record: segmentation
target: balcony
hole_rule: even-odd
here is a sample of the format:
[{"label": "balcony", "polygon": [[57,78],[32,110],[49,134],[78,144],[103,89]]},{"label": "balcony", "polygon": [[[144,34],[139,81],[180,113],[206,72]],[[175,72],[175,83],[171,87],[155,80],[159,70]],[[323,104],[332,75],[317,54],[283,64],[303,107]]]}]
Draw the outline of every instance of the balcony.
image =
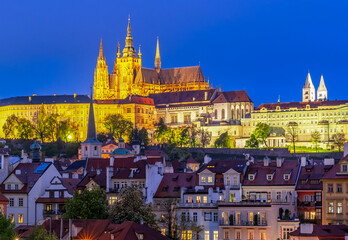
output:
[{"label": "balcony", "polygon": [[55,215],[56,213],[56,211],[52,210],[43,210],[43,215]]},{"label": "balcony", "polygon": [[249,226],[258,227],[263,227],[267,226],[267,222],[265,218],[264,220],[260,220],[256,222],[254,221],[241,221],[243,220],[237,221],[232,221],[232,222],[228,220],[229,221],[224,220],[220,220],[219,225],[221,226],[238,227],[244,226],[251,227]]},{"label": "balcony", "polygon": [[297,201],[297,207],[318,207],[322,206],[322,202],[316,201]]},{"label": "balcony", "polygon": [[236,207],[250,207],[254,206],[261,207],[271,207],[272,203],[268,202],[252,201],[243,201],[239,202],[219,202],[218,204],[219,206]]},{"label": "balcony", "polygon": [[216,203],[178,203],[177,206],[181,208],[215,208],[219,205]]}]

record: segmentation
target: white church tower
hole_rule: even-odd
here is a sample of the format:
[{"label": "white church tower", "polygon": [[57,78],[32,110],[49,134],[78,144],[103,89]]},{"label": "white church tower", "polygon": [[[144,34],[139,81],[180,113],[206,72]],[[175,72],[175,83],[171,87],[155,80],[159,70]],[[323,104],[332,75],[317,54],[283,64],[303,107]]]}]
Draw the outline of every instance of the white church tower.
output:
[{"label": "white church tower", "polygon": [[316,96],[315,92],[315,88],[312,81],[309,71],[308,72],[307,76],[306,81],[303,88],[302,102],[311,102],[315,101]]},{"label": "white church tower", "polygon": [[324,81],[323,74],[321,74],[321,77],[319,86],[317,92],[317,101],[326,101],[328,98],[328,92]]}]

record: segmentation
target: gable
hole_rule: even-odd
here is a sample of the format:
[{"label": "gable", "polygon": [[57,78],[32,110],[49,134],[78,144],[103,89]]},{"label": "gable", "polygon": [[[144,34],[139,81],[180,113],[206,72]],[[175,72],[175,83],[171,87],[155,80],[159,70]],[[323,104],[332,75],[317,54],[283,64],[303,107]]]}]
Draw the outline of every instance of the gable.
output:
[{"label": "gable", "polygon": [[53,179],[49,182],[53,185],[61,185],[62,183],[61,179],[57,176],[53,177]]},{"label": "gable", "polygon": [[216,174],[207,169],[203,170],[202,172],[198,173],[199,175],[202,174]]},{"label": "gable", "polygon": [[15,174],[12,173],[3,183],[4,184],[19,184],[23,185],[23,183],[17,178]]},{"label": "gable", "polygon": [[229,170],[224,173],[223,174],[223,175],[234,174],[238,174],[239,176],[239,172],[236,171],[232,168],[229,169]]}]

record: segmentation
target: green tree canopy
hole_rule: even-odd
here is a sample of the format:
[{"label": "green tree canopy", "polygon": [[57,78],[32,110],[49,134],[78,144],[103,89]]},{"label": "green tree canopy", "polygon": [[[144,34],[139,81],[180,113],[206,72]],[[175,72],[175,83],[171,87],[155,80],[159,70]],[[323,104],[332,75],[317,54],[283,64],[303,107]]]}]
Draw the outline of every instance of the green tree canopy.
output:
[{"label": "green tree canopy", "polygon": [[291,142],[293,147],[294,153],[296,152],[296,143],[298,140],[298,125],[296,123],[292,123],[290,122],[287,127],[286,132],[286,137],[289,142]]},{"label": "green tree canopy", "polygon": [[86,189],[81,193],[75,192],[72,198],[67,200],[66,205],[66,212],[64,216],[65,218],[74,219],[104,219],[108,217],[107,206],[107,199],[105,191],[98,186],[96,186],[90,190]]},{"label": "green tree canopy", "polygon": [[45,228],[42,226],[36,226],[33,231],[31,235],[25,239],[28,240],[55,240],[58,238],[54,235],[56,234],[51,233],[51,234],[47,232]]},{"label": "green tree canopy", "polygon": [[231,148],[233,146],[233,142],[230,137],[229,138],[228,132],[224,132],[226,133],[221,134],[217,140],[216,138],[215,144],[214,142],[215,147],[220,148]]},{"label": "green tree canopy", "polygon": [[[142,141],[143,142],[146,149],[149,144],[149,137],[148,132],[144,127],[139,131],[138,132],[138,139],[141,145]],[[136,129],[132,129],[132,131],[131,131],[128,139],[130,144],[131,144],[135,137],[135,133]]]},{"label": "green tree canopy", "polygon": [[154,133],[154,138],[155,138],[157,142],[162,143],[166,143],[171,135],[171,131],[165,124],[163,118],[160,118],[159,122],[156,125],[156,127]]},{"label": "green tree canopy", "polygon": [[343,149],[344,144],[346,141],[344,133],[335,133],[337,134],[333,134],[331,137],[333,141],[334,147],[335,145],[338,149],[338,151],[341,151],[342,147]]},{"label": "green tree canopy", "polygon": [[316,151],[317,153],[318,149],[317,151],[318,147],[318,144],[321,138],[321,135],[320,134],[317,130],[311,134],[311,140],[314,145],[315,145]]},{"label": "green tree canopy", "polygon": [[16,134],[17,129],[18,117],[15,117],[17,116],[13,114],[9,116],[8,116],[2,128],[5,135],[5,138],[15,138],[17,137]]},{"label": "green tree canopy", "polygon": [[268,124],[259,122],[261,123],[259,123],[257,124],[255,130],[254,129],[253,133],[260,144],[262,144],[268,147],[267,142],[267,137],[269,136],[270,132],[270,126]]},{"label": "green tree canopy", "polygon": [[15,226],[14,223],[11,223],[11,220],[6,218],[3,214],[0,213],[0,240],[11,240],[15,239],[15,234],[14,230]]},{"label": "green tree canopy", "polygon": [[127,187],[123,188],[119,196],[119,200],[114,203],[111,207],[109,213],[110,218],[114,223],[120,224],[126,221],[133,221],[137,223],[143,222],[153,228],[158,229],[157,224],[155,219],[155,215],[153,212],[151,203],[147,205],[143,199],[143,193],[139,186],[135,185],[132,185]]},{"label": "green tree canopy", "polygon": [[259,147],[259,143],[257,138],[256,138],[255,134],[251,134],[250,139],[246,141],[246,147],[253,148],[257,148]]},{"label": "green tree canopy", "polygon": [[188,148],[178,148],[172,145],[173,146],[169,146],[166,150],[168,155],[169,161],[178,161],[180,162],[185,161],[192,156]]},{"label": "green tree canopy", "polygon": [[118,139],[126,135],[129,135],[130,131],[132,131],[133,127],[133,123],[127,120],[120,114],[110,114],[104,119],[103,126],[108,132],[109,136],[111,136],[114,138]]}]

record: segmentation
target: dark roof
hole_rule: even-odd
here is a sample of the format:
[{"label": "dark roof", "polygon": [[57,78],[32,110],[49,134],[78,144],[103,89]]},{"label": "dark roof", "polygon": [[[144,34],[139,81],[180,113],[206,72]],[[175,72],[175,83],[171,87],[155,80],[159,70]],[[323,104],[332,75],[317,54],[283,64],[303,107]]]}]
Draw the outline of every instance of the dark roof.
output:
[{"label": "dark roof", "polygon": [[192,157],[190,157],[186,162],[186,163],[197,164],[199,163]]},{"label": "dark roof", "polygon": [[211,160],[208,164],[204,164],[198,171],[198,174],[206,169],[207,169],[212,172],[217,174],[221,174],[226,172],[231,168],[240,173],[242,173],[246,165],[247,160]]},{"label": "dark roof", "polygon": [[77,185],[80,181],[81,179],[65,178],[60,178],[64,187],[67,188],[68,193],[72,195],[73,195],[75,190],[76,190],[77,186]]},{"label": "dark roof", "polygon": [[87,133],[87,139],[83,142],[86,143],[100,143],[97,138],[96,131],[95,121],[94,114],[93,102],[91,99],[90,103],[89,112],[88,124]]},{"label": "dark roof", "polygon": [[9,201],[0,191],[0,202],[8,202]]},{"label": "dark roof", "polygon": [[0,154],[3,155],[1,154],[5,155],[9,155],[10,153],[10,149],[8,148],[0,148]]},{"label": "dark roof", "polygon": [[252,101],[244,89],[239,91],[220,92],[217,95],[217,96],[213,102],[214,103],[223,103],[230,102],[228,103],[235,102],[252,102]]},{"label": "dark roof", "polygon": [[200,66],[194,66],[190,67],[183,67],[167,69],[161,69],[159,73],[154,69],[142,68],[137,73],[134,79],[135,83],[143,83],[143,82],[151,84],[182,84],[194,82],[199,83],[205,83],[205,79]]},{"label": "dark roof", "polygon": [[74,161],[65,169],[68,170],[77,170],[82,167],[85,168],[86,164],[86,160],[76,160],[78,161]]},{"label": "dark roof", "polygon": [[[269,162],[269,166],[264,166],[264,162],[260,161],[250,164],[243,182],[243,186],[263,186],[278,185],[276,186],[282,185],[287,186],[296,184],[297,177],[299,169],[299,165],[298,161],[294,160],[284,160],[281,167],[276,167],[276,161]],[[254,180],[250,181],[248,178],[248,174],[256,174]],[[284,180],[283,174],[291,173],[289,180]],[[271,181],[267,180],[266,175],[269,174],[274,174]]]},{"label": "dark roof", "polygon": [[[200,102],[206,102],[206,104],[210,104],[211,99],[216,91],[216,89],[212,89],[208,90],[201,90],[191,91],[171,92],[155,94],[150,94],[149,97],[153,98],[155,104],[157,108],[158,106],[159,105],[163,105],[179,103],[190,103],[194,102],[194,104],[196,104]],[[205,100],[206,91],[207,93],[207,97]]]},{"label": "dark roof", "polygon": [[110,231],[112,232],[110,233],[114,235],[114,240],[139,240],[138,234],[143,234],[143,239],[146,240],[169,240],[169,238],[163,235],[159,232],[155,230],[144,224],[138,224],[134,222],[132,222],[126,221],[128,222],[124,222],[120,225],[117,225],[114,230]]},{"label": "dark roof", "polygon": [[[291,236],[305,236],[309,237],[312,236],[316,236],[320,238],[318,239],[328,239],[332,240],[339,239],[345,239],[344,236],[348,236],[348,226],[346,225],[313,225],[313,232],[310,234],[305,234],[300,232],[301,226],[296,230],[290,233]],[[333,238],[335,237],[342,237],[344,238]]]},{"label": "dark roof", "polygon": [[[322,190],[323,186],[321,180],[322,177],[325,173],[325,168],[328,167],[324,165],[322,161],[313,161],[312,164],[306,166],[301,168],[298,181],[297,183],[296,190]],[[318,180],[319,182],[320,183],[316,184],[311,183],[311,180]]]},{"label": "dark roof", "polygon": [[327,172],[326,172],[322,178],[323,179],[348,179],[348,174],[336,174],[340,172],[340,162],[343,161],[348,161],[348,155],[347,155],[343,158],[337,163]]},{"label": "dark roof", "polygon": [[75,95],[49,95],[51,96],[45,95],[47,96],[24,96],[14,97],[3,99],[0,100],[0,106],[15,105],[34,105],[47,104],[51,104],[76,103],[88,103],[90,102],[90,98],[86,95],[76,95],[76,97],[73,96]]},{"label": "dark roof", "polygon": [[136,104],[149,105],[153,106],[154,105],[154,101],[152,98],[148,97],[141,96],[137,95],[131,95],[133,96],[128,96],[124,99],[120,99],[102,100],[94,100],[99,104]]},{"label": "dark roof", "polygon": [[[35,162],[33,163],[20,163],[12,172],[3,182],[1,185],[2,193],[8,193],[12,192],[16,193],[23,192],[30,192],[30,191],[37,181],[44,173],[50,166],[53,163],[46,162],[42,164],[44,162]],[[5,187],[4,182],[8,177],[12,175],[13,173],[24,185],[22,189],[18,190],[10,189],[12,190],[6,190]],[[20,169],[20,174],[16,174],[19,173],[18,169],[19,171]]]},{"label": "dark roof", "polygon": [[181,194],[181,188],[193,189],[196,185],[196,174],[194,173],[166,173],[163,177],[161,182],[154,196],[156,198],[180,198]]},{"label": "dark roof", "polygon": [[335,106],[339,105],[348,104],[348,100],[336,100],[334,101],[325,101],[305,102],[297,102],[277,103],[272,103],[262,104],[256,108],[254,109],[257,110],[262,110],[260,109],[265,108],[268,110],[277,110],[275,109],[279,106],[281,109],[285,109],[294,108],[303,109],[307,107],[305,106],[309,104],[310,108],[315,108],[329,106]]},{"label": "dark roof", "polygon": [[[113,173],[113,179],[145,179],[146,177],[146,167],[147,161],[145,160],[141,160],[134,162],[135,157],[129,157],[127,158],[115,158],[114,162]],[[136,169],[132,174],[132,170]]]}]

